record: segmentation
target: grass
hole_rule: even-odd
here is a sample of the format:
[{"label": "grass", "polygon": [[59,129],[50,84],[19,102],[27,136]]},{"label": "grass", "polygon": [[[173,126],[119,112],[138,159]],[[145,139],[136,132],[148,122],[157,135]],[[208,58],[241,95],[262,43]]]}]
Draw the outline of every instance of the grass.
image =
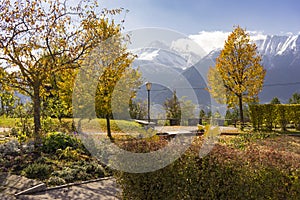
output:
[{"label": "grass", "polygon": [[9,128],[10,128],[14,127],[16,123],[19,119],[17,118],[9,118],[1,116],[0,119],[0,127]]},{"label": "grass", "polygon": [[[86,119],[80,121],[79,119],[74,119],[77,129],[80,122],[81,128],[82,130],[86,132],[106,132],[107,128],[106,121],[106,119],[94,119],[90,120]],[[110,120],[111,131],[114,132],[122,133],[126,133],[130,132],[130,133],[134,132],[138,132],[142,130],[142,126],[132,121],[120,120]]]},{"label": "grass", "polygon": [[[114,132],[126,133],[129,132],[140,132],[142,129],[141,125],[138,124],[132,121],[120,120],[112,120],[110,121],[111,125],[111,131]],[[86,131],[95,132],[106,132],[107,128],[106,127],[106,120],[104,119],[93,119],[91,120],[83,120],[81,121],[82,129]],[[17,118],[14,118],[0,117],[0,127],[8,128],[12,128],[16,126],[16,123],[21,119]],[[63,118],[62,121],[63,123],[67,123],[71,125],[73,120],[72,118]],[[51,118],[51,123],[54,124],[59,124],[59,120],[55,118]],[[76,124],[77,126],[78,124],[79,118],[74,120]]]}]

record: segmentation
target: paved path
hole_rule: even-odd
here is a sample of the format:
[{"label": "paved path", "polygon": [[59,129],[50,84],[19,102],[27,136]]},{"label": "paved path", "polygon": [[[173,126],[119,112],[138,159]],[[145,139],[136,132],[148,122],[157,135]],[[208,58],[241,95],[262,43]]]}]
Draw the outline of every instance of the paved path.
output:
[{"label": "paved path", "polygon": [[0,132],[7,132],[11,130],[11,128],[6,128],[0,127]]},{"label": "paved path", "polygon": [[115,179],[109,178],[104,180],[89,182],[82,184],[73,185],[59,188],[51,189],[33,194],[27,195],[20,195],[16,197],[14,194],[18,193],[33,186],[42,183],[37,181],[25,178],[20,176],[3,174],[2,173],[0,183],[0,200],[14,200],[18,199],[25,200],[51,200],[53,199],[60,200],[112,200],[119,199],[118,196],[121,190],[117,186]]},{"label": "paved path", "polygon": [[17,197],[17,199],[30,200],[50,200],[54,199],[67,200],[112,200],[119,199],[117,197],[120,191],[117,187],[116,183],[114,179],[109,179],[107,180],[106,180],[94,182],[78,185],[56,189],[46,191],[30,195],[21,195]]}]

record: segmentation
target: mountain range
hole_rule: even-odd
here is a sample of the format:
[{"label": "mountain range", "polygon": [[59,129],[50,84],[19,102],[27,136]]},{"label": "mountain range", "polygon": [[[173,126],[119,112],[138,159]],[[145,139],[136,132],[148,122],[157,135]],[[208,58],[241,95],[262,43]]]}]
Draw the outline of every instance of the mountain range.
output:
[{"label": "mountain range", "polygon": [[[207,38],[201,40],[201,33],[197,36],[192,36],[187,39],[179,39],[168,45],[161,41],[153,41],[146,47],[133,51],[138,57],[135,61],[133,66],[138,67],[146,81],[150,81],[176,91],[179,96],[186,96],[191,97],[191,100],[200,104],[210,104],[210,98],[209,93],[205,90],[206,86],[206,78],[209,67],[215,65],[215,60],[219,55],[225,41],[224,34],[222,36],[224,40],[215,37]],[[251,32],[250,37],[257,46],[257,50],[262,57],[262,64],[267,71],[262,92],[258,95],[261,103],[267,103],[277,96],[282,103],[287,103],[292,94],[296,92],[300,93],[300,35],[295,34],[281,35],[265,35],[255,32]],[[160,96],[162,102],[165,97],[157,94],[156,96]],[[199,48],[195,47],[197,43]]]}]

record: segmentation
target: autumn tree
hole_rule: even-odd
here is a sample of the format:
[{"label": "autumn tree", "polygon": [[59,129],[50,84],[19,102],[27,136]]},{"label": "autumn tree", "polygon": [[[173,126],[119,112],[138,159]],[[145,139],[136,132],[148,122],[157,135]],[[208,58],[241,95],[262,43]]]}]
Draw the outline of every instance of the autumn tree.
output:
[{"label": "autumn tree", "polygon": [[257,52],[257,48],[255,44],[250,41],[250,37],[246,30],[238,26],[237,26],[229,36],[225,42],[224,47],[216,61],[215,67],[210,67],[208,74],[208,84],[210,93],[217,102],[222,103],[226,103],[229,108],[239,107],[239,113],[241,122],[244,123],[243,104],[258,101],[258,93],[262,90],[264,79],[266,72],[261,63],[261,57]]},{"label": "autumn tree", "polygon": [[[132,119],[132,115],[134,111],[138,112],[138,116],[142,118],[143,120],[143,117],[141,117],[145,114],[143,112],[147,110],[145,106],[146,104],[142,105],[144,104],[137,102],[132,102],[135,100],[137,91],[141,86],[143,84],[142,79],[142,75],[138,69],[133,69],[131,66],[132,59],[129,64],[128,62],[126,68],[124,72],[118,75],[119,77],[118,81],[115,86],[112,97],[112,110],[113,118],[116,119],[120,119],[122,120],[127,119]],[[129,54],[128,58],[127,58],[129,62],[129,60],[133,55]],[[138,110],[133,111],[134,107]],[[125,64],[127,63],[123,63],[123,65]]]},{"label": "autumn tree", "polygon": [[50,79],[44,82],[46,82],[45,87],[42,94],[41,93],[42,99],[42,110],[43,110],[42,114],[46,116],[49,116],[57,118],[61,123],[63,117],[72,117],[72,94],[75,76],[77,71],[76,69],[66,69],[60,73],[55,74],[48,78]]},{"label": "autumn tree", "polygon": [[[110,120],[114,118],[124,118],[124,115],[130,117],[129,108],[130,99],[135,98],[135,92],[141,84],[141,75],[137,69],[133,69],[131,65],[136,56],[129,52],[126,47],[127,37],[121,35],[121,27],[118,25],[105,23],[107,24],[99,24],[99,27],[105,27],[104,30],[111,34],[111,35],[100,43],[89,54],[84,60],[81,68],[76,79],[76,88],[73,94],[74,113],[77,118],[84,119],[105,118],[106,122],[107,136],[113,141],[110,125]],[[95,112],[97,116],[93,116]]]},{"label": "autumn tree", "polygon": [[110,126],[110,119],[115,118],[120,119],[124,118],[124,115],[130,116],[129,110],[130,106],[129,104],[131,99],[135,96],[137,88],[142,84],[140,79],[141,75],[134,69],[130,68],[134,58],[135,57],[125,50],[127,48],[121,48],[119,45],[116,57],[111,63],[103,65],[103,72],[99,78],[98,87],[96,93],[96,111],[99,117],[103,117],[106,119],[107,135],[112,141],[113,139]]},{"label": "autumn tree", "polygon": [[[110,45],[113,45],[114,50],[110,51],[110,55],[102,55],[106,58],[109,57],[110,62],[103,62],[102,69],[103,71],[99,78],[98,87],[96,93],[96,110],[98,114],[106,119],[107,134],[110,139],[113,139],[111,132],[110,124],[110,120],[117,115],[119,119],[125,114],[129,114],[128,110],[129,106],[129,101],[135,96],[135,92],[138,87],[142,84],[140,80],[141,75],[136,70],[131,68],[131,65],[135,57],[130,53],[127,50],[125,46],[123,46],[121,37],[120,32],[115,35],[119,38],[117,43],[115,39]],[[120,31],[119,28],[115,30]]]},{"label": "autumn tree", "polygon": [[101,24],[109,23],[106,19],[108,14],[116,14],[122,12],[119,9],[110,11],[105,9],[99,14],[96,13],[97,1],[92,2],[88,1],[82,1],[77,5],[73,7],[69,7],[67,1],[54,0],[50,1],[43,0],[19,1],[1,0],[0,23],[0,59],[5,62],[4,64],[12,69],[6,80],[10,85],[27,95],[32,99],[34,110],[34,137],[36,141],[40,141],[41,119],[41,108],[42,94],[49,77],[68,69],[74,69],[80,67],[80,60],[101,41],[112,36],[108,31],[97,26]]},{"label": "autumn tree", "polygon": [[4,81],[7,73],[3,67],[0,67],[0,117],[1,115],[5,115],[7,116],[12,115],[12,113],[16,103],[19,99],[20,98],[16,97],[14,92]]}]

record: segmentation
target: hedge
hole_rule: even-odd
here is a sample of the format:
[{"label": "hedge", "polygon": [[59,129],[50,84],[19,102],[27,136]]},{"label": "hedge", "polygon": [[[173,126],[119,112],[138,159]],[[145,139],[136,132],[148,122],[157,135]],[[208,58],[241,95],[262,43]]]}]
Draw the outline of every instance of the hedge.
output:
[{"label": "hedge", "polygon": [[280,126],[283,131],[285,131],[288,123],[293,123],[297,125],[297,129],[300,129],[300,104],[260,104],[258,105],[251,105],[249,106],[250,112],[250,116],[253,126],[256,130],[261,130],[265,127],[267,130],[271,130],[278,125]]},{"label": "hedge", "polygon": [[300,199],[300,186],[299,171],[295,170],[291,171],[276,164],[279,163],[285,163],[285,159],[276,154],[264,153],[255,149],[250,149],[242,152],[225,146],[216,145],[214,149],[206,156],[200,159],[197,148],[192,147],[180,158],[171,164],[162,169],[153,172],[143,173],[130,173],[118,171],[114,172],[114,176],[122,190],[122,194],[121,199],[133,199],[137,200],[158,199],[255,199]]}]

